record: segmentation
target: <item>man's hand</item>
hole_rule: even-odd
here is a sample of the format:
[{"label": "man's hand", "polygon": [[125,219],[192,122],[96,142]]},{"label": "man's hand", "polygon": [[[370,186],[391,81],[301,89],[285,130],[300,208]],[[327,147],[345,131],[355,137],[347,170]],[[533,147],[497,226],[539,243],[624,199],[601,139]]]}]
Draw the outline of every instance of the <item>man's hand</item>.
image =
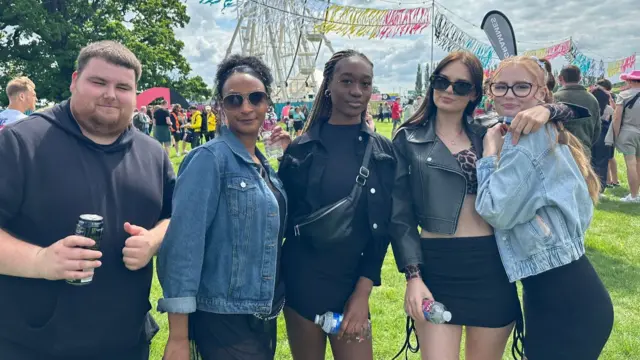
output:
[{"label": "man's hand", "polygon": [[73,235],[60,240],[49,246],[38,251],[35,264],[37,277],[49,280],[76,280],[90,277],[93,273],[94,269],[101,266],[101,262],[97,260],[103,256],[100,251],[85,249],[85,247],[90,247],[95,245],[95,241],[91,239],[79,236]]},{"label": "man's hand", "polygon": [[122,253],[123,253],[123,261],[125,265],[129,270],[134,271],[144,268],[148,264],[158,248],[161,241],[157,239],[157,235],[147,229],[125,222],[124,227],[125,231],[131,236],[126,240]]}]

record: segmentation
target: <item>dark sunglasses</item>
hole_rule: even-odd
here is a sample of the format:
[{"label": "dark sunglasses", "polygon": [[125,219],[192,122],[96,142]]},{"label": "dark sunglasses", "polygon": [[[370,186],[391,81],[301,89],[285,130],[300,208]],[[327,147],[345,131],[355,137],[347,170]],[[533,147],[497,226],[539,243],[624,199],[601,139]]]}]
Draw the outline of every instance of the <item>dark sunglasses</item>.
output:
[{"label": "dark sunglasses", "polygon": [[530,95],[535,85],[527,82],[516,82],[514,85],[510,86],[503,82],[491,83],[489,89],[492,95],[496,97],[505,97],[510,89],[515,96],[520,98],[524,98]]},{"label": "dark sunglasses", "polygon": [[239,109],[243,105],[245,98],[254,106],[259,106],[268,99],[268,95],[265,92],[257,91],[246,95],[236,94],[230,94],[223,98],[223,104],[226,110],[234,110]]},{"label": "dark sunglasses", "polygon": [[452,85],[453,93],[460,96],[466,96],[470,94],[474,89],[474,85],[467,81],[460,80],[452,82],[447,78],[443,76],[439,75],[432,75],[430,78],[431,87],[435,89],[435,90],[444,91],[450,86]]}]

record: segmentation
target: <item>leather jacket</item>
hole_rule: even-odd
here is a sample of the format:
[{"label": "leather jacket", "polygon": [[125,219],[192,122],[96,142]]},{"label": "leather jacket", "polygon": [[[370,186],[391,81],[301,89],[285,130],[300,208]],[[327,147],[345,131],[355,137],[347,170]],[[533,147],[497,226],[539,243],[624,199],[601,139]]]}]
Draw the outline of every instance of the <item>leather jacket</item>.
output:
[{"label": "leather jacket", "polygon": [[[458,162],[445,145],[436,135],[434,119],[422,123],[401,128],[395,135],[393,142],[397,163],[394,189],[392,193],[392,217],[389,225],[392,245],[398,268],[402,273],[407,265],[418,265],[423,263],[418,226],[429,232],[450,235],[455,234],[461,209],[466,195],[466,179]],[[482,158],[484,136],[488,128],[499,122],[495,115],[475,118],[467,117],[463,124],[464,130],[476,150],[478,161]],[[550,120],[564,122],[577,117],[588,116],[589,110],[576,105],[564,103],[545,104],[550,113]]]},{"label": "leather jacket", "polygon": [[[422,253],[420,245],[420,233],[416,230],[418,226],[429,232],[450,235],[455,234],[461,209],[466,195],[467,182],[460,165],[443,142],[436,136],[435,121],[431,120],[422,123],[401,128],[396,134],[393,141],[397,159],[395,182],[392,194],[392,214],[390,226],[391,241],[398,268],[401,272],[409,264],[422,264]],[[483,154],[483,138],[487,129],[469,116],[464,124],[464,130],[475,148],[479,159]]]}]

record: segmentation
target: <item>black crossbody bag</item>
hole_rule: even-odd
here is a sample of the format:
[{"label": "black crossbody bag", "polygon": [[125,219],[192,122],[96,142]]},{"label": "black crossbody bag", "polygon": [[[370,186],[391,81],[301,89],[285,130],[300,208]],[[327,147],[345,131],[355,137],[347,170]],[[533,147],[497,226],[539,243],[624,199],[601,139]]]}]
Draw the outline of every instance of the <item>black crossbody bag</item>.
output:
[{"label": "black crossbody bag", "polygon": [[340,243],[350,236],[353,230],[352,224],[356,209],[363,189],[369,176],[370,172],[368,168],[372,152],[373,140],[369,137],[362,163],[353,188],[349,195],[332,204],[323,207],[306,216],[296,219],[293,230],[296,237],[308,239],[313,247],[321,249]]}]

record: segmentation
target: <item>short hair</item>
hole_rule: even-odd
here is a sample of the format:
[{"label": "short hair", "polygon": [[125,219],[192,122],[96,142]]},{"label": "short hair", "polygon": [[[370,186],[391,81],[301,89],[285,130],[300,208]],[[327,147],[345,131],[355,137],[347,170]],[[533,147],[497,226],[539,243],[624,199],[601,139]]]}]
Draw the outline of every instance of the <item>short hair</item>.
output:
[{"label": "short hair", "polygon": [[104,41],[94,42],[81,49],[76,62],[76,68],[78,73],[81,73],[89,61],[94,58],[100,58],[112,64],[133,70],[135,74],[136,82],[140,80],[142,69],[142,65],[133,52],[132,52],[123,45],[114,41],[106,40]]},{"label": "short hair", "polygon": [[602,87],[603,88],[608,91],[611,91],[612,89],[612,84],[610,80],[606,79],[601,79],[597,81],[597,85]]},{"label": "short hair", "polygon": [[160,101],[160,105],[167,105],[168,103],[166,99],[164,99]]},{"label": "short hair", "polygon": [[579,68],[577,66],[573,65],[568,65],[562,69],[559,75],[565,82],[572,83],[578,83],[581,79],[581,72]]},{"label": "short hair", "polygon": [[20,76],[22,77],[17,77],[13,79],[7,84],[6,90],[7,98],[11,98],[20,94],[21,93],[31,90],[35,91],[35,84],[29,78],[25,76]]}]

